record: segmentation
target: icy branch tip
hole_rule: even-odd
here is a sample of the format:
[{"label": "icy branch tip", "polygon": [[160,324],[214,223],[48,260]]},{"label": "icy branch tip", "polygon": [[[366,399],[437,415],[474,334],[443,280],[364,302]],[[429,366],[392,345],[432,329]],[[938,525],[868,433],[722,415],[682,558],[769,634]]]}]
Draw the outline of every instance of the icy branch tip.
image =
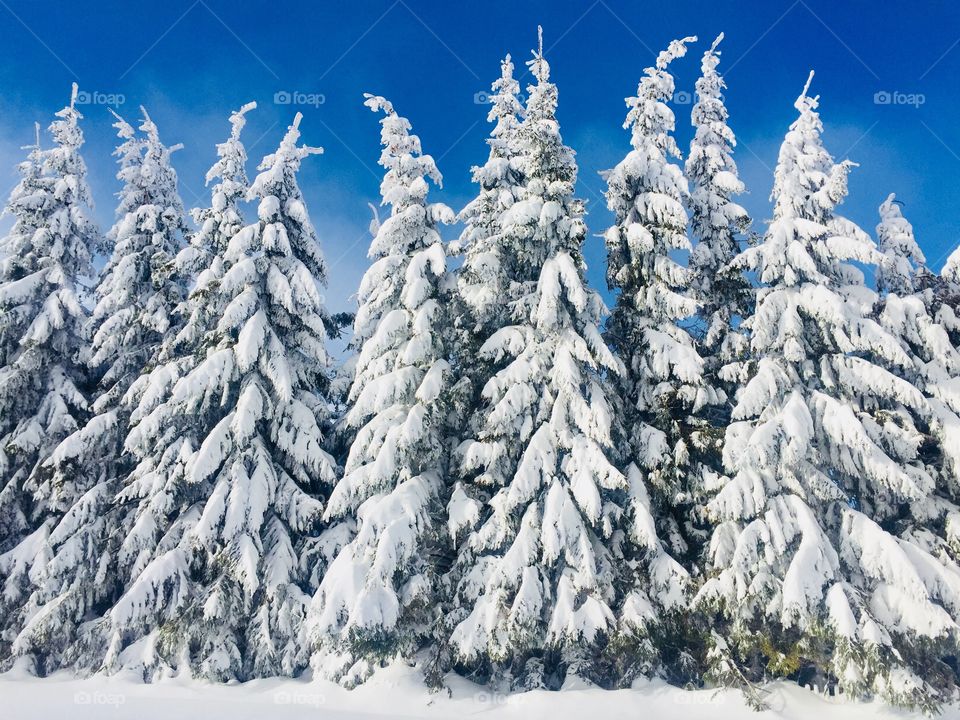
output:
[{"label": "icy branch tip", "polygon": [[811,70],[800,97],[807,97],[809,89],[815,74],[813,70]]}]

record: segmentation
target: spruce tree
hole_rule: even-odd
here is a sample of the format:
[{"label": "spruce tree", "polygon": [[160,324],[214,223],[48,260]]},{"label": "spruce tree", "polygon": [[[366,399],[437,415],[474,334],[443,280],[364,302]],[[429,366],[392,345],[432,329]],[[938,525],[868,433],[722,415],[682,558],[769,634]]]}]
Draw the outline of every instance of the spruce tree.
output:
[{"label": "spruce tree", "polygon": [[99,242],[97,230],[87,214],[91,203],[85,168],[79,151],[84,139],[78,123],[82,117],[75,106],[77,90],[74,85],[70,105],[57,113],[58,119],[49,128],[56,146],[42,151],[38,140],[20,169],[22,179],[13,190],[6,210],[16,219],[2,246],[4,258],[0,271],[0,343],[5,362],[0,370],[0,485],[0,527],[4,529],[0,549],[9,549],[28,528],[35,529],[47,513],[56,510],[57,500],[37,492],[41,481],[40,464],[61,439],[74,430],[88,408],[80,388],[85,378],[80,364],[86,311],[82,306],[83,282],[92,275],[91,257]]},{"label": "spruce tree", "polygon": [[[233,231],[237,183],[242,182],[242,149],[233,141],[217,166],[222,182],[215,186],[209,244],[210,266],[222,268],[222,276],[191,295],[190,307],[207,304],[207,311],[189,313],[199,320],[195,358],[175,355],[157,372],[151,374],[125,445],[140,461],[121,491],[119,566],[125,592],[108,613],[110,644],[105,665],[139,667],[148,676],[168,668],[189,668],[196,675],[217,680],[293,674],[304,667],[308,656],[303,626],[310,594],[304,550],[324,507],[311,493],[321,491],[334,480],[334,463],[323,447],[330,406],[326,398],[329,359],[324,345],[331,328],[320,291],[326,277],[325,264],[295,176],[302,160],[320,149],[297,145],[301,117],[298,113],[276,152],[265,157],[246,199],[258,201],[257,220],[227,237],[220,234]],[[150,398],[166,395],[158,404]]]},{"label": "spruce tree", "polygon": [[960,393],[960,353],[951,341],[949,323],[952,314],[942,297],[943,282],[927,269],[912,227],[891,194],[880,207],[881,221],[877,228],[880,250],[884,256],[877,271],[878,286],[886,291],[878,308],[878,319],[882,326],[899,340],[913,362],[901,375],[922,393],[923,401],[905,407],[894,417],[899,435],[887,434],[886,446],[899,449],[900,463],[929,478],[936,490],[910,503],[910,513],[898,513],[894,527],[899,533],[938,557],[949,566],[960,557]]},{"label": "spruce tree", "polygon": [[738,264],[757,273],[760,283],[755,314],[747,320],[752,356],[749,379],[738,395],[723,454],[731,478],[709,504],[717,523],[710,546],[712,573],[695,600],[700,611],[717,610],[731,652],[715,652],[712,657],[737,662],[749,679],[766,672],[837,686],[849,695],[880,694],[893,703],[931,705],[949,684],[939,672],[926,673],[939,654],[951,651],[960,599],[955,573],[912,543],[890,534],[881,523],[888,507],[922,497],[931,490],[928,479],[890,457],[885,432],[897,433],[892,422],[887,428],[882,414],[917,399],[916,389],[883,366],[909,367],[911,361],[896,339],[869,317],[876,297],[863,283],[863,274],[851,262],[878,263],[882,258],[867,235],[834,211],[846,194],[850,162],[835,164],[823,146],[817,98],[808,96],[809,81],[795,105],[799,113],[781,145],[773,192],[774,216],[762,243],[741,253]]},{"label": "spruce tree", "polygon": [[629,111],[623,127],[631,130],[631,152],[612,170],[606,173],[608,207],[615,215],[615,223],[605,233],[608,256],[608,285],[619,294],[607,324],[606,339],[625,367],[624,375],[612,378],[618,404],[617,442],[630,482],[630,522],[627,526],[626,599],[621,617],[631,625],[630,639],[637,647],[621,654],[634,658],[626,667],[627,679],[661,664],[686,665],[685,656],[663,657],[654,638],[660,632],[669,632],[670,622],[685,608],[688,571],[676,560],[696,557],[701,541],[693,506],[693,492],[700,484],[709,447],[705,424],[694,416],[706,406],[724,400],[723,392],[705,382],[703,361],[690,334],[679,323],[695,314],[698,307],[690,291],[691,272],[671,255],[676,251],[690,250],[684,204],[687,197],[686,179],[672,159],[681,156],[673,135],[674,117],[666,102],[674,93],[674,80],[667,68],[672,61],[685,55],[690,38],[673,41],[641,79],[636,96],[626,100]]},{"label": "spruce tree", "polygon": [[0,647],[10,643],[37,608],[31,591],[50,559],[49,533],[80,491],[73,478],[52,478],[45,461],[59,442],[77,429],[87,415],[88,403],[81,390],[86,379],[82,359],[87,312],[82,304],[86,281],[92,276],[91,257],[100,244],[99,231],[88,215],[92,203],[82,156],[83,135],[78,123],[82,116],[76,108],[77,87],[74,83],[70,104],[59,112],[49,129],[55,146],[41,151],[38,140],[21,169],[23,179],[13,191],[8,209],[17,218],[1,249],[6,256],[0,269],[0,315],[7,355],[5,366],[0,371],[0,469],[0,519],[2,526],[0,568],[3,590],[0,601]]},{"label": "spruce tree", "polygon": [[[509,305],[510,323],[497,329],[479,350],[483,358],[499,367],[483,388],[473,432],[458,448],[457,469],[464,482],[448,504],[450,531],[458,540],[457,581],[450,639],[456,663],[530,687],[559,684],[566,672],[589,674],[596,649],[615,628],[613,566],[609,544],[621,512],[612,497],[625,488],[625,479],[611,462],[611,408],[599,373],[619,369],[598,331],[603,308],[600,297],[586,287],[581,249],[585,234],[583,202],[574,195],[577,168],[572,151],[562,143],[556,118],[557,92],[541,49],[527,65],[535,77],[518,137],[524,182],[517,199],[498,222],[517,252],[516,297]],[[481,503],[482,493],[493,493],[489,500]]]},{"label": "spruce tree", "polygon": [[[8,388],[0,399],[5,411],[0,418],[0,430],[4,438],[15,428],[22,398],[21,387],[32,375],[17,369],[14,363],[22,356],[21,341],[38,310],[38,299],[24,280],[35,277],[41,269],[45,247],[40,244],[35,250],[35,239],[42,240],[48,214],[47,206],[51,185],[50,178],[43,176],[39,123],[35,125],[36,144],[21,148],[29,151],[25,160],[17,166],[21,179],[11,192],[3,214],[13,217],[13,224],[1,245],[0,278],[0,351],[3,363],[0,369],[0,389]],[[30,526],[28,498],[23,487],[25,469],[15,466],[5,448],[0,447],[0,551],[8,550],[22,539]]]},{"label": "spruce tree", "polygon": [[453,212],[445,205],[427,202],[428,180],[439,186],[442,179],[431,156],[422,154],[420,141],[407,119],[398,115],[389,100],[367,95],[366,106],[383,114],[381,135],[383,150],[379,164],[387,170],[381,185],[382,204],[391,205],[390,216],[379,227],[369,250],[374,262],[361,281],[352,345],[357,354],[344,422],[351,439],[343,475],[330,496],[325,516],[329,522],[350,522],[355,534],[329,567],[315,597],[312,615],[313,635],[330,664],[322,670],[349,685],[365,678],[375,664],[399,654],[411,657],[431,634],[439,618],[440,598],[434,562],[444,537],[443,507],[448,458],[446,397],[450,382],[446,254],[437,225],[454,221]]},{"label": "spruce tree", "polygon": [[926,260],[916,241],[911,224],[904,218],[894,194],[890,194],[880,207],[879,211],[881,220],[877,227],[878,250],[884,255],[877,269],[876,282],[879,293],[894,293],[901,296],[910,294],[917,289],[917,275],[924,276],[928,274],[925,266]]}]

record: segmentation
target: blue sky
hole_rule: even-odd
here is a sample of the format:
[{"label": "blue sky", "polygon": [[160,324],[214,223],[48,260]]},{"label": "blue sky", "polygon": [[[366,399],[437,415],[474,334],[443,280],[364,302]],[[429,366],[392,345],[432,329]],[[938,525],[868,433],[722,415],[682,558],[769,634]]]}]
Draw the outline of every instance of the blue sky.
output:
[{"label": "blue sky", "polygon": [[[141,103],[149,110],[166,142],[186,145],[174,156],[186,207],[206,203],[203,175],[215,157],[214,144],[227,135],[229,111],[252,99],[259,103],[244,133],[253,164],[274,147],[296,110],[303,111],[303,141],[325,147],[325,155],[306,160],[300,180],[332,269],[327,301],[333,309],[345,309],[365,267],[369,201],[378,201],[378,119],[361,105],[364,91],[385,95],[410,119],[426,150],[436,158],[446,184],[432,196],[458,209],[472,196],[469,168],[485,159],[486,107],[476,101],[498,75],[500,58],[509,51],[520,69],[536,41],[536,24],[544,26],[544,47],[560,92],[559,117],[564,138],[578,153],[581,193],[589,202],[587,258],[591,283],[603,291],[604,253],[598,236],[609,223],[598,172],[616,164],[628,148],[623,98],[633,93],[643,69],[672,38],[699,35],[688,56],[674,64],[679,91],[692,91],[702,53],[721,30],[726,34],[720,68],[727,78],[731,124],[741,143],[736,157],[750,194],[743,200],[762,231],[778,146],[795,113],[792,105],[811,68],[818,72],[812,90],[820,94],[827,146],[836,157],[858,161],[844,213],[873,233],[878,206],[890,191],[898,194],[932,266],[938,268],[960,237],[960,183],[954,181],[960,167],[960,6],[945,1],[908,3],[800,0],[749,2],[492,1],[467,3],[397,0],[311,3],[210,0],[170,0],[159,3],[0,0],[0,181],[4,195],[16,179],[13,169],[37,119],[45,126],[67,100],[73,80],[94,99],[123,95],[120,112],[133,121]],[[97,203],[96,214],[105,230],[113,220],[115,138],[105,106],[85,105],[86,158]],[[684,149],[690,140],[689,105],[676,105],[679,142]],[[274,102],[284,91],[307,103],[299,106]]]}]

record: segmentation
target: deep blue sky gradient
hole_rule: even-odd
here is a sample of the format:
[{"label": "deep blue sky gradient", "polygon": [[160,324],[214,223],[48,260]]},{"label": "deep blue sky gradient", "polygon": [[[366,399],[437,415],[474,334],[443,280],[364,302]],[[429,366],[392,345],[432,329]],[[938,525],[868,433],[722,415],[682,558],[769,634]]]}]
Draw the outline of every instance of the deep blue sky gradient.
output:
[{"label": "deep blue sky gradient", "polygon": [[[726,75],[731,124],[741,142],[736,157],[750,194],[743,200],[762,232],[779,144],[795,113],[792,105],[811,68],[817,72],[812,91],[820,94],[827,146],[836,157],[859,161],[843,212],[873,233],[877,207],[890,191],[898,194],[932,266],[938,269],[960,236],[960,184],[956,180],[960,159],[960,6],[943,0],[908,3],[803,0],[735,2],[504,1],[470,2],[391,0],[316,3],[209,0],[170,0],[164,3],[0,0],[0,190],[5,195],[16,180],[13,168],[31,138],[34,119],[46,125],[68,99],[70,82],[77,81],[82,91],[124,95],[126,103],[117,109],[133,122],[144,103],[166,142],[186,145],[174,158],[187,208],[208,201],[202,178],[215,156],[214,144],[227,135],[229,112],[252,99],[259,102],[244,134],[253,166],[275,146],[296,110],[303,110],[303,141],[325,147],[325,155],[304,162],[301,183],[332,270],[327,302],[335,310],[346,309],[366,264],[368,201],[378,202],[378,119],[362,105],[362,92],[384,94],[407,117],[444,174],[444,189],[431,195],[458,210],[474,193],[468,170],[486,158],[486,107],[476,101],[498,75],[500,58],[510,51],[522,77],[541,23],[545,48],[560,94],[559,117],[564,138],[578,153],[581,193],[588,201],[591,235],[587,250],[590,283],[604,291],[604,250],[598,236],[609,223],[598,171],[614,166],[628,149],[623,98],[633,93],[643,69],[672,38],[699,35],[688,56],[674,64],[679,91],[692,91],[703,52],[721,30],[726,33],[720,70]],[[116,183],[111,120],[103,105],[84,106],[87,161],[103,230],[113,222]],[[324,103],[299,107],[274,103],[276,93],[322,94]],[[685,149],[691,136],[688,105],[676,105],[679,143]],[[876,103],[876,93],[922,94],[923,104]]]}]

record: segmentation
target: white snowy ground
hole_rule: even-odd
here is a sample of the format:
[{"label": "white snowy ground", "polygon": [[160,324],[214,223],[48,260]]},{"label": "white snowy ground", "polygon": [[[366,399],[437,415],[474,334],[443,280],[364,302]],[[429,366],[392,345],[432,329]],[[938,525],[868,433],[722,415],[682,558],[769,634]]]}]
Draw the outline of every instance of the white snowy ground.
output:
[{"label": "white snowy ground", "polygon": [[[415,670],[395,665],[382,671],[361,687],[349,692],[330,682],[273,679],[226,686],[179,678],[168,679],[149,685],[114,676],[79,680],[63,673],[41,680],[13,672],[0,675],[0,717],[4,720],[104,719],[167,720],[255,720],[318,719],[371,720],[382,718],[517,720],[661,720],[766,720],[780,717],[789,720],[871,720],[922,717],[918,714],[887,708],[878,703],[857,703],[826,697],[784,682],[770,686],[768,699],[770,710],[758,714],[748,709],[737,692],[683,691],[658,682],[641,682],[632,690],[606,691],[572,684],[559,692],[538,691],[506,696],[490,693],[460,678],[450,678],[451,696],[428,694]],[[949,720],[960,720],[960,708],[950,707],[941,716]]]}]

